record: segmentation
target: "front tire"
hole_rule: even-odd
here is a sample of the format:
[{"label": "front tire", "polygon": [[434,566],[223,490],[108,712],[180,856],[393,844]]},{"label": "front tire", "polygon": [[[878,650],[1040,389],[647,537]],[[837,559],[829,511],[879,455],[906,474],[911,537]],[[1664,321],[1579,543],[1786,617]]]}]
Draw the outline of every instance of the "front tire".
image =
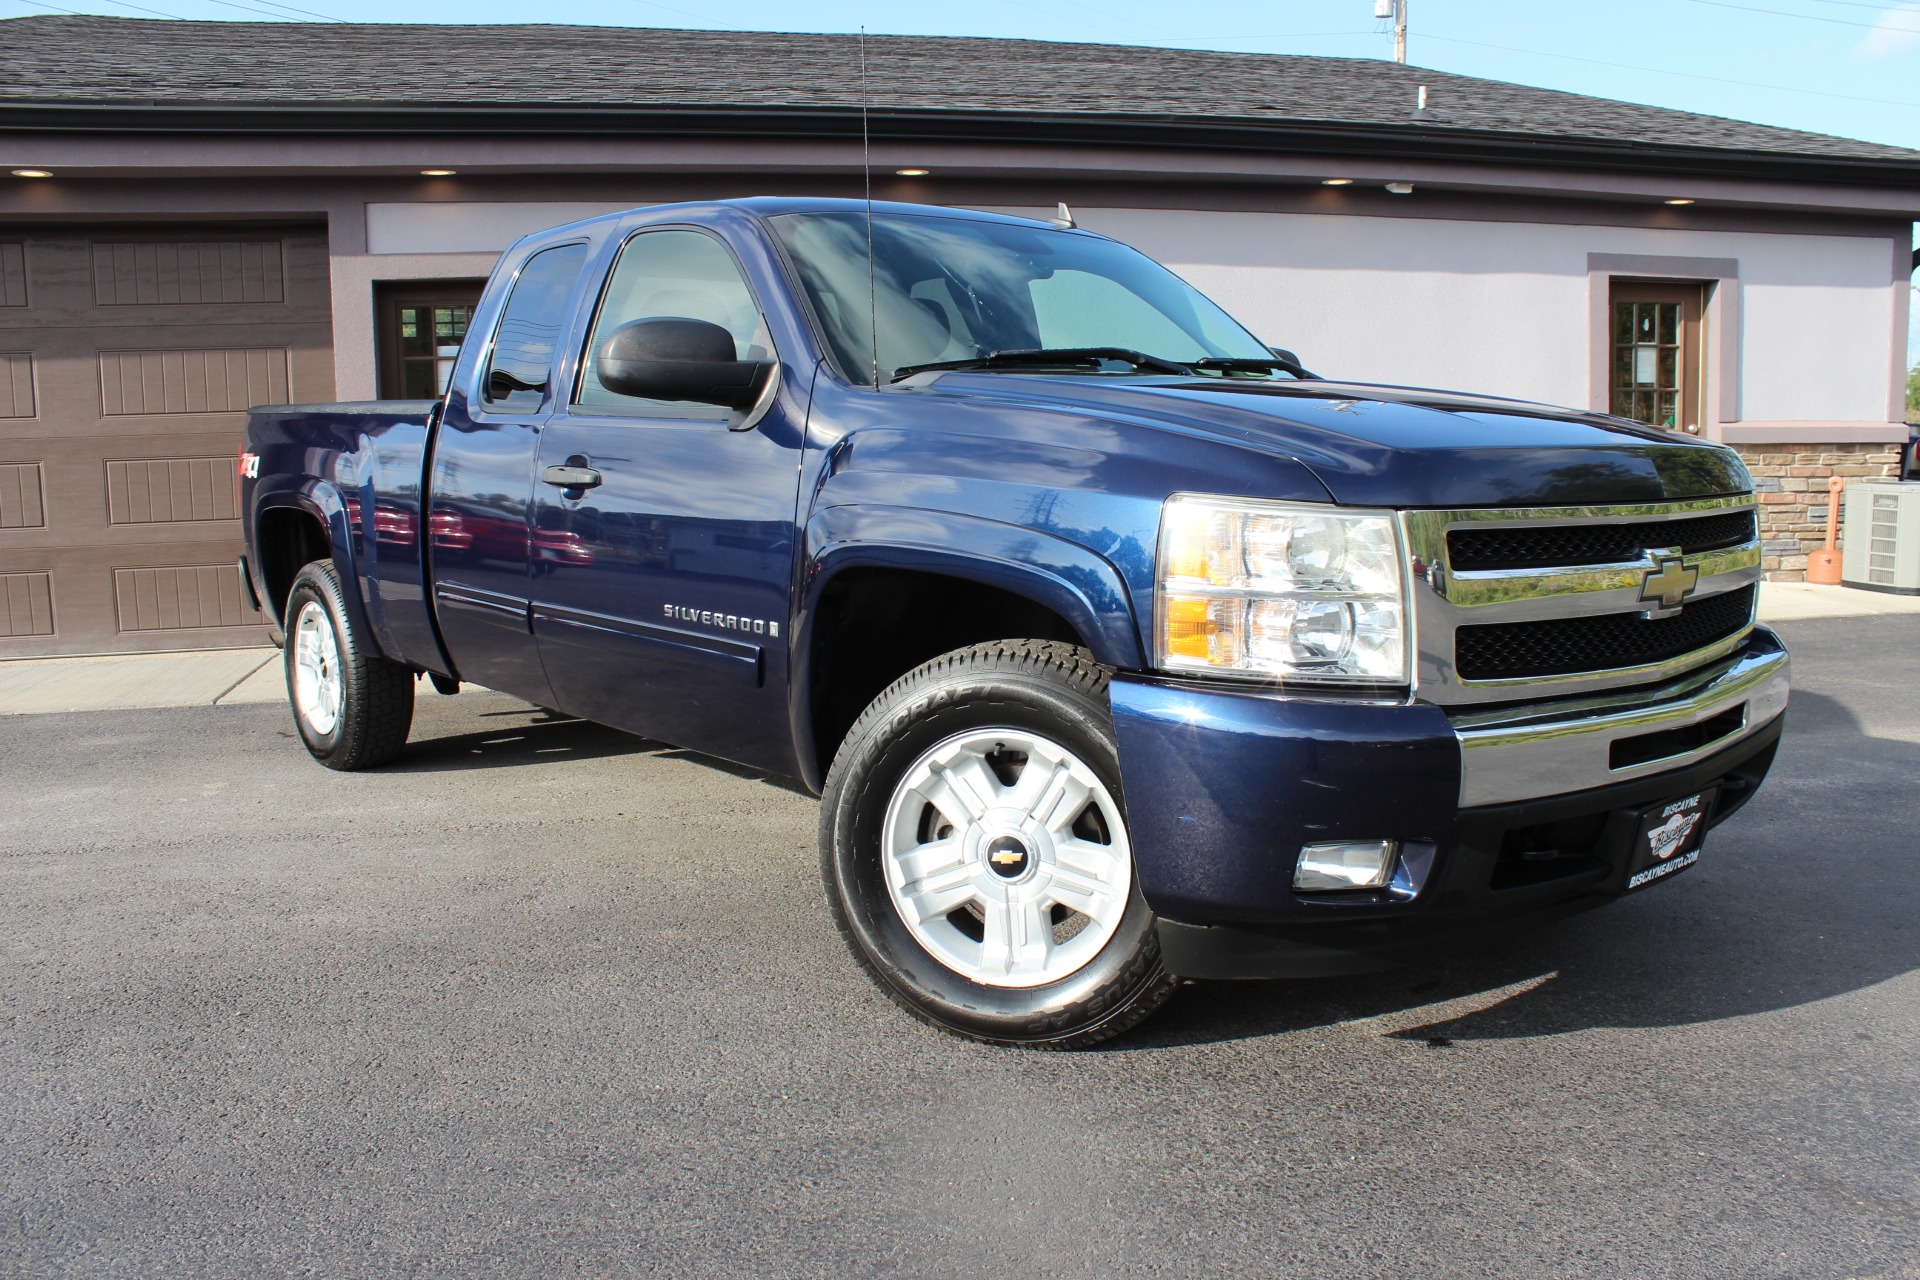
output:
[{"label": "front tire", "polygon": [[336,568],[328,561],[314,561],[301,568],[287,602],[284,661],[289,697],[300,738],[314,758],[330,768],[346,771],[373,767],[395,759],[404,747],[410,727],[414,701],[414,678],[406,667],[378,655],[369,641],[355,631],[344,605],[344,592]]},{"label": "front tire", "polygon": [[1135,880],[1103,670],[1085,650],[1052,641],[1006,641],[956,651],[912,671],[881,695],[853,726],[836,757],[822,797],[822,874],[836,921],[852,952],[886,993],[916,1017],[949,1032],[988,1043],[1047,1048],[1083,1048],[1122,1033],[1164,1004],[1174,985],[1160,963],[1154,921]]}]

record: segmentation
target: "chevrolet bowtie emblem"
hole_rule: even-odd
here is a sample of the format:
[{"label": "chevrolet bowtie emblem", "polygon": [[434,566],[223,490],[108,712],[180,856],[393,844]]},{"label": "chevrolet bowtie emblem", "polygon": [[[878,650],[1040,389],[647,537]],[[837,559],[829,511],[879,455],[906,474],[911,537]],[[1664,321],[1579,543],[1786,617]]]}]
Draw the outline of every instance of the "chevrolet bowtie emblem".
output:
[{"label": "chevrolet bowtie emblem", "polygon": [[1680,554],[1676,552],[1648,552],[1652,565],[1643,578],[1638,600],[1655,607],[1648,612],[1667,612],[1679,609],[1685,600],[1695,589],[1699,576],[1698,566],[1686,566]]}]

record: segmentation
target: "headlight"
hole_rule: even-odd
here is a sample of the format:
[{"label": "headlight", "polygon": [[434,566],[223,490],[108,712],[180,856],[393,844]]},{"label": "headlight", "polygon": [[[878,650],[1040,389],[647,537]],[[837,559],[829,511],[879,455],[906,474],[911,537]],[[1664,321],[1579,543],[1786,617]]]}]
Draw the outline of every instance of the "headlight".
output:
[{"label": "headlight", "polygon": [[1404,683],[1408,681],[1403,583],[1397,525],[1390,512],[1350,512],[1331,506],[1179,495],[1164,504],[1158,562],[1158,656],[1161,669],[1348,683]]}]

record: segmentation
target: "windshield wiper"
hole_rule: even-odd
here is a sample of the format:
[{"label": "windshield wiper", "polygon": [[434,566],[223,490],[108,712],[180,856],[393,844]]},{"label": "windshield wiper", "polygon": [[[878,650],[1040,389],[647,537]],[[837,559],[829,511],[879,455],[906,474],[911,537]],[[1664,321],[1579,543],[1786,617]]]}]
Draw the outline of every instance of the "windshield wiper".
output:
[{"label": "windshield wiper", "polygon": [[1111,347],[1068,348],[994,351],[980,357],[924,363],[898,367],[890,381],[897,382],[921,372],[1063,365],[1097,368],[1103,361],[1119,361],[1131,364],[1138,369],[1165,374],[1186,375],[1193,373],[1192,366],[1125,348]]},{"label": "windshield wiper", "polygon": [[1296,359],[1277,355],[1272,358],[1208,357],[1192,362],[1193,370],[1218,371],[1225,373],[1242,372],[1264,372],[1277,369],[1298,379],[1317,380],[1317,376],[1304,368]]}]

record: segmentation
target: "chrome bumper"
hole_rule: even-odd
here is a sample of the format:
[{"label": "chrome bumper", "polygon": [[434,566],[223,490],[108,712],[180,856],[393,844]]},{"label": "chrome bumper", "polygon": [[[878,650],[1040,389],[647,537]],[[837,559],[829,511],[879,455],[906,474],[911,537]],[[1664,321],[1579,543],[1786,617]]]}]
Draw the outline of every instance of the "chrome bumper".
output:
[{"label": "chrome bumper", "polygon": [[[1789,655],[1770,631],[1756,627],[1739,653],[1658,687],[1553,703],[1453,715],[1452,720],[1462,753],[1461,806],[1483,806],[1572,793],[1676,769],[1735,744],[1765,726],[1785,709],[1789,692]],[[1677,734],[1674,752],[1615,767],[1615,744],[1698,725],[1737,708],[1741,714],[1708,742]],[[1636,758],[1661,744],[1640,744],[1630,754]]]}]

